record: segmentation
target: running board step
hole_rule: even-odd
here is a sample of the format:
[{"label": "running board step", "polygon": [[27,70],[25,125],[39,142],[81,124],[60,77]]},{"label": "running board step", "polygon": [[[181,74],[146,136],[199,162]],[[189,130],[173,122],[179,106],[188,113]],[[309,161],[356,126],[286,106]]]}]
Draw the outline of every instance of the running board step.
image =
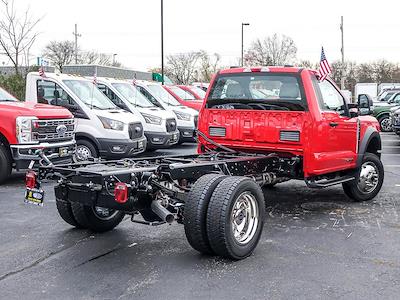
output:
[{"label": "running board step", "polygon": [[328,180],[326,179],[318,180],[316,181],[312,179],[310,180],[306,179],[305,181],[308,187],[313,188],[322,188],[329,187],[334,185],[339,184],[346,182],[351,181],[356,179],[355,176],[342,176],[344,177],[340,177]]}]

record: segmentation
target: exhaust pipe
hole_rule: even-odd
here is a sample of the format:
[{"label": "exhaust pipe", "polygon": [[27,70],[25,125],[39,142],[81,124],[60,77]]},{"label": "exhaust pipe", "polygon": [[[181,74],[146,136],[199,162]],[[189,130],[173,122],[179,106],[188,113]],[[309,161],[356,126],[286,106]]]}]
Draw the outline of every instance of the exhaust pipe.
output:
[{"label": "exhaust pipe", "polygon": [[166,222],[169,224],[171,224],[174,220],[175,219],[173,214],[169,211],[156,200],[153,200],[151,204],[151,208],[154,213],[159,217],[161,218],[161,220]]}]

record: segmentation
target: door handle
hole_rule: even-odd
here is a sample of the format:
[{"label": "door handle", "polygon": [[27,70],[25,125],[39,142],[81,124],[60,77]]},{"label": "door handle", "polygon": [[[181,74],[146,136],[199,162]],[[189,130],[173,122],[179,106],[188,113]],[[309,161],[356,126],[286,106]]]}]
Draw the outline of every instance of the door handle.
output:
[{"label": "door handle", "polygon": [[337,127],[339,124],[335,122],[331,122],[328,124],[332,127]]}]

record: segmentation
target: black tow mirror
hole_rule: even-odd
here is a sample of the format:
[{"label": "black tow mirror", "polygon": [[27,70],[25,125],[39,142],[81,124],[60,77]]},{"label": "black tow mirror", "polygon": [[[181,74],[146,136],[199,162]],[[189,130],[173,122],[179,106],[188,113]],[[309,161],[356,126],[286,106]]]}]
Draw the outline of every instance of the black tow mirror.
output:
[{"label": "black tow mirror", "polygon": [[368,115],[372,114],[371,107],[373,103],[372,98],[367,94],[362,94],[358,95],[358,101],[357,105],[358,107],[359,115]]}]

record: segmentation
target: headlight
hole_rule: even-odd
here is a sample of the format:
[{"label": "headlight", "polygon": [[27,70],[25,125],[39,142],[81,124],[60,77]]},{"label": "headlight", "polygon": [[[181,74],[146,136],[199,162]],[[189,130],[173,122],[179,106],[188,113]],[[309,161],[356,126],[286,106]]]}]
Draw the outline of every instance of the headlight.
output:
[{"label": "headlight", "polygon": [[189,114],[184,113],[176,111],[174,111],[174,112],[179,120],[190,121],[191,119],[191,115]]},{"label": "headlight", "polygon": [[107,129],[109,129],[121,131],[124,129],[124,123],[120,121],[115,120],[104,117],[102,117],[98,116],[98,117],[102,123],[104,128]]},{"label": "headlight", "polygon": [[32,121],[38,119],[35,117],[25,117],[21,116],[16,118],[16,135],[18,142],[22,144],[33,143],[38,143],[38,141],[34,140],[32,134]]},{"label": "headlight", "polygon": [[161,125],[162,119],[158,117],[151,115],[143,113],[141,113],[144,118],[146,122],[146,123],[158,125]]}]

